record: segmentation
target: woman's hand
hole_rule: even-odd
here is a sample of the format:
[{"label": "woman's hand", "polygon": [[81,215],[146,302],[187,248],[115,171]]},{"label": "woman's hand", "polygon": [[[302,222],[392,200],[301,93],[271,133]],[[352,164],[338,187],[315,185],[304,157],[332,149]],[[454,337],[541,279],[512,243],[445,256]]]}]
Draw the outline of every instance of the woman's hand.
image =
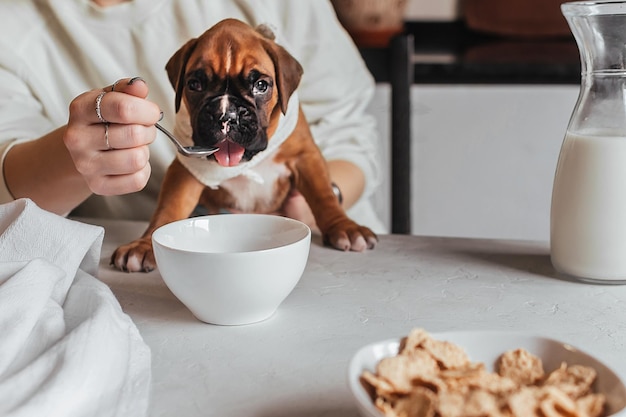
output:
[{"label": "woman's hand", "polygon": [[283,204],[279,213],[280,215],[301,221],[311,228],[313,232],[319,233],[319,229],[317,227],[316,222],[310,207],[301,193],[294,188]]},{"label": "woman's hand", "polygon": [[113,195],[131,193],[141,190],[147,183],[151,172],[148,145],[156,138],[156,129],[154,125],[161,118],[161,111],[156,104],[145,99],[148,94],[148,85],[140,78],[121,79],[113,85],[100,90],[94,90],[81,94],[72,101],[69,108],[69,120],[63,137],[63,141],[72,159],[76,169],[82,176],[91,192],[102,195]]},{"label": "woman's hand", "polygon": [[[357,166],[350,162],[342,160],[332,160],[327,162],[331,180],[340,188],[343,198],[342,207],[346,210],[350,208],[360,197],[363,191],[365,184],[365,179],[363,173]],[[301,193],[293,189],[281,208],[277,214],[292,218],[300,221],[308,225],[314,233],[320,233],[310,207]]]}]

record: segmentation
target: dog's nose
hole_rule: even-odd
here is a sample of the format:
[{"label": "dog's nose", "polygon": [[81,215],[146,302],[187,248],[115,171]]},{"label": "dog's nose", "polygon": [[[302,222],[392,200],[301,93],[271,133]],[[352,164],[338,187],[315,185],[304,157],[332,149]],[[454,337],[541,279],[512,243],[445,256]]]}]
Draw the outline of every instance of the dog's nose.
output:
[{"label": "dog's nose", "polygon": [[219,121],[223,123],[225,122],[232,123],[236,123],[238,118],[238,115],[236,109],[232,105],[227,111],[223,112],[219,120]]},{"label": "dog's nose", "polygon": [[221,125],[221,130],[224,135],[227,135],[230,131],[232,126],[236,128],[239,122],[236,107],[232,105],[225,109],[220,117],[219,122]]}]

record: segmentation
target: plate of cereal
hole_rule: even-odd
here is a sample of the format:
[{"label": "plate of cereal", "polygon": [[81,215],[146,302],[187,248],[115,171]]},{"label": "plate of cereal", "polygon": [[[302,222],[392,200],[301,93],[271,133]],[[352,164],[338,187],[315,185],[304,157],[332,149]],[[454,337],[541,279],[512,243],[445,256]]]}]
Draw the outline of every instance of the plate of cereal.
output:
[{"label": "plate of cereal", "polygon": [[626,416],[626,388],[623,377],[592,356],[570,345],[548,338],[515,332],[467,331],[431,333],[416,327],[405,337],[387,340],[367,345],[356,352],[349,364],[349,385],[362,417],[427,417],[500,416],[523,417],[541,416],[552,417],[595,417]]}]

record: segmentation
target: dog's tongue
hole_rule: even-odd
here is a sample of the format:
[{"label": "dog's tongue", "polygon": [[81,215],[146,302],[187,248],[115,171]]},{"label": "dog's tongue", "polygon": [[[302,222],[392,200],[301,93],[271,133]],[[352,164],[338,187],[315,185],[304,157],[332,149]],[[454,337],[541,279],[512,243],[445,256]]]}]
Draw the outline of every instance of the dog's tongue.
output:
[{"label": "dog's tongue", "polygon": [[242,158],[245,151],[244,148],[234,143],[229,141],[225,141],[219,146],[219,150],[213,154],[218,163],[222,166],[233,166],[238,165]]}]

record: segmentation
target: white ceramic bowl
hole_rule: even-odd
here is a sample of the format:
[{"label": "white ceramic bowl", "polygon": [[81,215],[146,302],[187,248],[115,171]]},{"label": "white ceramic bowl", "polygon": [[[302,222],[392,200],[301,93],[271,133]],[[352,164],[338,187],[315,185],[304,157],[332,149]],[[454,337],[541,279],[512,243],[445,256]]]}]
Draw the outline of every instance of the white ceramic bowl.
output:
[{"label": "white ceramic bowl", "polygon": [[312,231],[303,223],[280,216],[253,214],[221,214],[186,219],[162,226],[153,233],[153,247],[158,268],[163,279],[174,295],[200,320],[211,324],[228,325],[248,324],[264,320],[272,316],[300,279],[308,259]]},{"label": "white ceramic bowl", "polygon": [[[483,362],[488,371],[494,371],[494,366],[499,356],[506,351],[519,348],[523,348],[542,359],[544,370],[550,372],[558,367],[564,361],[570,365],[577,364],[593,367],[597,373],[597,379],[594,385],[594,391],[606,394],[608,408],[606,416],[626,416],[626,389],[623,377],[592,356],[570,345],[549,338],[513,332],[477,331],[459,331],[461,332],[431,333],[434,339],[449,341],[463,348],[472,362]],[[383,415],[373,404],[372,400],[360,380],[360,376],[365,369],[375,373],[376,364],[385,357],[395,356],[398,352],[401,338],[372,343],[358,350],[350,361],[348,375],[350,388],[362,417],[379,417]]]}]

